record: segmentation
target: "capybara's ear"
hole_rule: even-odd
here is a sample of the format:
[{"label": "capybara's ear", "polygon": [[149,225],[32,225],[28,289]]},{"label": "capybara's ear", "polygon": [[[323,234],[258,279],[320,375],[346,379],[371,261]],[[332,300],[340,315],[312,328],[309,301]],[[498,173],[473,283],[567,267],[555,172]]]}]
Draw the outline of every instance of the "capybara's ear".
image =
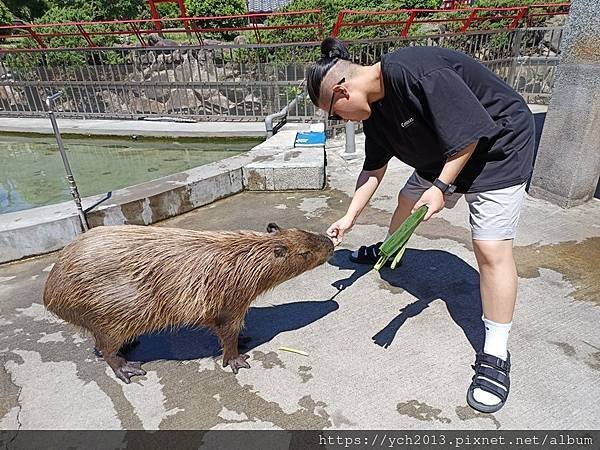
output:
[{"label": "capybara's ear", "polygon": [[267,226],[267,232],[272,234],[277,233],[281,231],[280,227],[275,223],[269,223]]},{"label": "capybara's ear", "polygon": [[284,257],[288,252],[288,247],[284,245],[276,245],[274,248],[274,253],[276,257]]}]

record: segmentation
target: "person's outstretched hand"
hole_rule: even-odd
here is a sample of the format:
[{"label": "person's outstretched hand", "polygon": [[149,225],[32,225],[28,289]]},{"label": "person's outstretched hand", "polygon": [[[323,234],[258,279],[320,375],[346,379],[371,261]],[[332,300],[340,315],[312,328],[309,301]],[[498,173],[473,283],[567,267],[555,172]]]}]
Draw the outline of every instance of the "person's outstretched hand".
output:
[{"label": "person's outstretched hand", "polygon": [[432,186],[424,192],[420,198],[415,204],[411,212],[414,213],[420,206],[424,205],[428,205],[428,210],[423,220],[426,221],[434,214],[438,212],[444,208],[445,204],[445,200],[444,195],[441,190],[434,186]]},{"label": "person's outstretched hand", "polygon": [[345,232],[350,230],[353,225],[353,220],[346,216],[344,216],[329,227],[327,231],[327,235],[331,238],[335,246],[339,245],[341,243],[344,236]]}]

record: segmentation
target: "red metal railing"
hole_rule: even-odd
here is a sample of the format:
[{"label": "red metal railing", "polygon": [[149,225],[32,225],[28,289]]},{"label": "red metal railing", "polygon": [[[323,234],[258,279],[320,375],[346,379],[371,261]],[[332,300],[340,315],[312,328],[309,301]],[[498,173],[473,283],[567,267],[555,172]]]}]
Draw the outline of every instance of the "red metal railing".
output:
[{"label": "red metal railing", "polygon": [[[142,47],[149,46],[144,36],[158,32],[169,33],[194,33],[201,44],[203,42],[202,34],[206,33],[254,31],[258,42],[261,42],[260,33],[264,31],[275,30],[315,29],[315,40],[323,39],[323,26],[322,13],[320,9],[298,11],[215,16],[167,18],[118,20],[108,21],[31,24],[23,24],[4,26],[0,26],[0,39],[20,39],[24,37],[32,38],[40,48],[49,48],[47,39],[55,37],[69,37],[77,36],[90,47],[96,47],[95,36],[135,36]],[[304,18],[308,20],[312,15],[317,17],[317,21],[282,25],[276,25],[258,24],[263,21],[269,18],[280,17]],[[237,19],[246,21],[248,25],[238,26],[219,26],[220,23]],[[169,23],[183,23],[183,28],[165,28]],[[65,31],[52,31],[59,27]],[[215,24],[218,26],[207,26],[206,23]],[[25,48],[13,50],[29,50]]]},{"label": "red metal railing", "polygon": [[[320,9],[284,12],[256,13],[237,15],[169,18],[159,18],[156,9],[151,7],[153,18],[89,22],[78,22],[39,24],[23,24],[0,26],[0,40],[12,40],[27,37],[33,39],[39,48],[49,48],[48,40],[55,37],[80,37],[83,45],[74,48],[94,47],[98,45],[94,38],[101,36],[134,36],[142,47],[148,46],[146,39],[147,35],[155,33],[186,33],[189,37],[193,33],[201,44],[204,33],[254,31],[257,42],[261,43],[261,32],[275,30],[315,29],[314,41],[323,38],[323,15]],[[568,14],[570,3],[566,2],[515,7],[493,8],[415,9],[375,11],[340,10],[331,34],[338,37],[343,29],[370,27],[386,27],[395,26],[401,28],[399,35],[406,38],[414,24],[434,23],[451,24],[456,27],[455,31],[465,32],[479,23],[479,29],[487,24],[502,22],[506,24],[505,28],[512,29],[524,24],[531,25],[535,20],[545,17]],[[278,25],[261,23],[268,19],[287,16],[304,22]],[[225,23],[237,18],[246,22],[244,26],[220,26],[218,22]],[[181,4],[183,0],[148,0],[150,5],[166,1]],[[467,0],[455,0],[453,6],[458,5]],[[184,27],[167,28],[178,23]],[[26,51],[32,48],[24,48],[11,51]]]},{"label": "red metal railing", "polygon": [[[180,12],[180,17],[184,18],[188,16],[186,8],[183,0],[147,0],[148,5],[150,10],[152,19],[161,19],[157,9],[156,4],[161,3],[166,3],[177,4]],[[154,22],[154,26],[156,30],[161,31],[161,22]],[[182,20],[184,27],[189,30],[189,20]]]},{"label": "red metal railing", "polygon": [[[410,9],[374,11],[343,10],[339,12],[337,20],[332,31],[332,35],[338,37],[343,28],[380,27],[398,26],[402,28],[399,34],[403,37],[408,36],[410,29],[414,24],[431,23],[460,24],[459,32],[465,32],[476,23],[486,22],[490,23],[504,21],[508,22],[505,28],[512,29],[524,23],[529,25],[536,18],[568,14],[570,3],[551,3],[517,7],[487,8],[462,8],[441,10],[437,9]],[[388,16],[381,21],[376,18],[382,16]],[[390,16],[396,16],[399,18],[390,20]]]}]

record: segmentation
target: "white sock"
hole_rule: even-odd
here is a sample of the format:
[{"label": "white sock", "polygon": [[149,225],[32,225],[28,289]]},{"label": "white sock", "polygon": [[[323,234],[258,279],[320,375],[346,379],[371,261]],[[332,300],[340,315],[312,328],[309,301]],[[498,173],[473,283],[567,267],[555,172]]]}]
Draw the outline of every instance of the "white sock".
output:
[{"label": "white sock", "polygon": [[[485,337],[484,352],[506,361],[507,357],[507,344],[512,322],[504,324],[494,322],[484,317],[482,317],[485,327],[486,333]],[[487,405],[497,405],[501,400],[496,396],[480,389],[475,389],[473,393],[474,400]],[[505,388],[492,380],[482,377],[499,386],[503,389]]]}]

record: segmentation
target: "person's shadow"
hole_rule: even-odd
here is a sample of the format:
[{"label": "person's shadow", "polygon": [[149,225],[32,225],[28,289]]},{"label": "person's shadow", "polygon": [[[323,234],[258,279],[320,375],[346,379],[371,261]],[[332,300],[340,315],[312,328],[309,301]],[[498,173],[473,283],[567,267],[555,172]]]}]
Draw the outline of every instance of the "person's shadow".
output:
[{"label": "person's shadow", "polygon": [[[323,301],[303,301],[266,307],[251,307],[246,315],[245,326],[240,339],[240,351],[248,351],[271,340],[280,333],[304,327],[320,319],[339,308],[338,304],[333,298]],[[194,327],[183,327],[172,331],[168,330],[140,336],[134,344],[126,346],[121,350],[128,360],[146,362],[160,360],[189,360],[207,357],[217,357],[221,352],[217,337],[206,328]]]},{"label": "person's shadow", "polygon": [[[374,335],[373,339],[376,344],[386,348],[390,346],[399,330],[411,317],[415,317],[428,307],[433,300],[440,299],[446,303],[447,309],[452,319],[462,330],[474,350],[479,352],[483,347],[485,332],[481,318],[482,312],[479,288],[479,273],[463,260],[449,252],[438,250],[421,250],[408,248],[403,256],[401,265],[392,270],[387,266],[381,269],[380,274],[381,278],[392,286],[403,289],[413,295],[417,300],[400,309],[398,315],[385,327]],[[342,269],[356,270],[350,277],[336,281],[331,284],[339,289],[345,289],[372,269],[372,265],[353,264],[349,259],[351,251],[347,250],[338,250],[330,263]]]}]

